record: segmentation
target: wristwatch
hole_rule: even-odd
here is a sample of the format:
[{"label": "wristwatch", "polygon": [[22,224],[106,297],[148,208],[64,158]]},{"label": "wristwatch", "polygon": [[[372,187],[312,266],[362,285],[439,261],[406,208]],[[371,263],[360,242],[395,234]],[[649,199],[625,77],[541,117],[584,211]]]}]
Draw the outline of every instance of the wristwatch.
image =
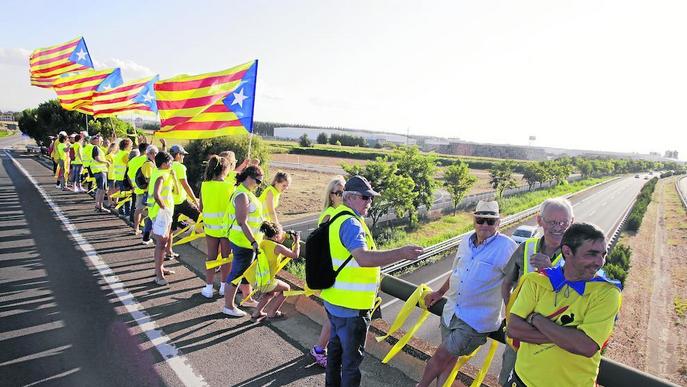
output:
[{"label": "wristwatch", "polygon": [[537,313],[533,312],[526,318],[526,322],[530,325],[533,325],[533,320]]}]

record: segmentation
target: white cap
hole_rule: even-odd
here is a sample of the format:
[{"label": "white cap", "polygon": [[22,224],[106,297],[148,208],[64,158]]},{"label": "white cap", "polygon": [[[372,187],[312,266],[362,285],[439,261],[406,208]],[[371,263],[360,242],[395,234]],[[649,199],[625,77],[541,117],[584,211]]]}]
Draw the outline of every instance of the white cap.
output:
[{"label": "white cap", "polygon": [[60,131],[58,134],[58,136],[65,136],[66,138],[67,134],[65,131]]},{"label": "white cap", "polygon": [[477,217],[484,218],[499,218],[499,207],[498,202],[494,201],[479,201],[473,214]]}]

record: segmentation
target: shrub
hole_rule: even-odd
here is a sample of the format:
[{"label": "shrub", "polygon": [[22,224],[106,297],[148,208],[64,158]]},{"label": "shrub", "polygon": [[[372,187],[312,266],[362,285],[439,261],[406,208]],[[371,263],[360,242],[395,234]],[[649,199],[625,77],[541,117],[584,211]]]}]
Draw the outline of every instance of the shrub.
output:
[{"label": "shrub", "polygon": [[313,145],[311,140],[309,139],[307,134],[303,134],[300,138],[299,136],[299,145],[303,147],[310,147]]},{"label": "shrub", "polygon": [[648,206],[651,201],[651,197],[655,188],[658,178],[654,177],[643,186],[628,217],[625,229],[634,232],[638,231],[643,219],[645,213]]},{"label": "shrub", "polygon": [[[200,185],[202,181],[206,163],[210,156],[225,151],[229,150],[234,152],[238,163],[240,163],[247,157],[249,140],[249,136],[228,136],[215,138],[190,141],[185,148],[189,154],[186,156],[184,164],[187,166],[187,176],[189,183],[198,195],[200,189]],[[269,155],[268,148],[259,136],[255,136],[252,140],[251,153],[251,158],[261,160],[261,165],[267,177],[267,168],[269,164]]]}]

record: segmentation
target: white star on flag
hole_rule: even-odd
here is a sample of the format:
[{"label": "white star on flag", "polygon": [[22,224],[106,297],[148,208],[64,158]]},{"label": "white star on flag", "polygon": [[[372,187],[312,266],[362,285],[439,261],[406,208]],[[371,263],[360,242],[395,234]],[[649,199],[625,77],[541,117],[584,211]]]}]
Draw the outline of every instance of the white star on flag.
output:
[{"label": "white star on flag", "polygon": [[149,90],[148,93],[143,96],[144,102],[151,102],[153,100],[154,96],[152,95],[151,94]]},{"label": "white star on flag", "polygon": [[113,87],[109,84],[105,84],[103,87],[104,90],[111,90],[112,88]]},{"label": "white star on flag", "polygon": [[238,104],[241,108],[243,107],[242,104],[244,100],[248,98],[248,96],[245,96],[243,93],[243,89],[244,91],[243,87],[239,92],[240,93],[232,93],[234,96],[234,100],[231,105],[234,106],[232,105]]},{"label": "white star on flag", "polygon": [[76,53],[77,57],[77,62],[80,61],[85,60],[86,56],[86,52],[81,49],[80,50],[80,51]]}]

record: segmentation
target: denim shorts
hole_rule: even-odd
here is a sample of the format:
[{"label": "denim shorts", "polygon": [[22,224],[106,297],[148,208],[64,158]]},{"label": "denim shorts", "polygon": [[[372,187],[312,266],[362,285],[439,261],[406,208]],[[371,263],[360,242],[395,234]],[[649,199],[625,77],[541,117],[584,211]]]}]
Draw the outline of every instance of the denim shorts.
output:
[{"label": "denim shorts", "polygon": [[141,194],[136,194],[136,198],[135,207],[138,210],[142,210],[146,207],[147,197],[147,192],[145,192]]},{"label": "denim shorts", "polygon": [[252,249],[236,246],[232,244],[232,248],[233,258],[232,263],[231,270],[225,282],[228,283],[241,276],[248,268],[251,264],[253,260],[254,256],[254,250]]},{"label": "denim shorts", "polygon": [[440,322],[442,340],[442,344],[448,352],[455,356],[463,356],[471,353],[480,346],[486,343],[487,337],[489,333],[479,333],[466,323],[455,315],[453,315],[448,327],[444,326],[443,321]]},{"label": "denim shorts", "polygon": [[99,172],[98,173],[94,173],[94,175],[96,183],[96,188],[98,189],[107,190],[108,185],[107,184],[106,172]]}]

